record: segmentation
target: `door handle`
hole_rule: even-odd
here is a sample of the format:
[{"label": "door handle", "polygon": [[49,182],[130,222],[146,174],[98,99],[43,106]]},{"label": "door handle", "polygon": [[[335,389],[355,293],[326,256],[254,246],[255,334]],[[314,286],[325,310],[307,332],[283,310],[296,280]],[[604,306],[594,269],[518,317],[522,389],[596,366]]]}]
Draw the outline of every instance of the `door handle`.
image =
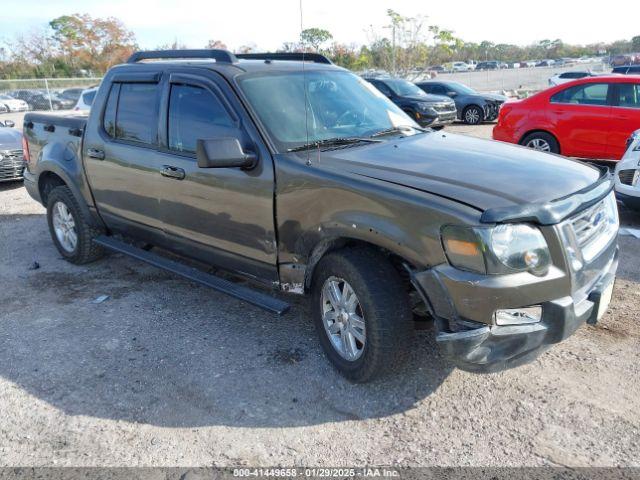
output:
[{"label": "door handle", "polygon": [[172,166],[166,165],[160,170],[161,175],[170,178],[181,180],[185,178],[185,173],[184,169]]},{"label": "door handle", "polygon": [[87,151],[87,155],[92,158],[100,160],[104,160],[105,158],[105,154],[103,150],[92,148],[88,148]]}]

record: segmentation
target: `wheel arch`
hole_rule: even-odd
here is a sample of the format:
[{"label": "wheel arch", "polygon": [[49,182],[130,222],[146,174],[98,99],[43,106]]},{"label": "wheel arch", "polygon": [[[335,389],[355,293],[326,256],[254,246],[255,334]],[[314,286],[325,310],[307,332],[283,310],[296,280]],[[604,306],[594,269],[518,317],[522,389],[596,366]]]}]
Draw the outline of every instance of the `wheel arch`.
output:
[{"label": "wheel arch", "polygon": [[91,212],[83,196],[78,188],[66,172],[54,163],[47,162],[49,165],[42,165],[43,168],[38,175],[37,186],[38,184],[38,190],[42,204],[46,207],[48,196],[53,189],[59,186],[64,186],[68,187],[78,203],[83,214],[89,223],[93,226],[98,227],[103,227],[100,223],[96,221],[95,217]]}]

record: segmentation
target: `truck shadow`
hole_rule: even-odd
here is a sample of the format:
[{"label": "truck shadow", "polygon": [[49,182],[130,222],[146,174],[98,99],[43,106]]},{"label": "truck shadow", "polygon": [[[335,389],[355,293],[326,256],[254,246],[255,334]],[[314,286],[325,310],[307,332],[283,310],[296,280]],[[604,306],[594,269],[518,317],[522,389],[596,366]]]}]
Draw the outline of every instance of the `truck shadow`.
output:
[{"label": "truck shadow", "polygon": [[[439,354],[430,331],[416,331],[408,363],[380,381],[363,385],[351,384],[334,371],[320,350],[307,301],[299,297],[286,297],[294,304],[291,312],[280,318],[236,300],[122,256],[112,255],[93,264],[80,267],[63,262],[50,242],[43,215],[4,215],[3,224],[16,232],[0,255],[0,284],[7,286],[0,293],[0,375],[26,392],[65,413],[169,427],[228,426],[253,427],[290,427],[382,417],[404,412],[433,393],[453,369]],[[110,295],[106,301],[93,303],[100,295]],[[41,266],[33,270],[33,259]],[[21,239],[28,232],[28,243]]]}]

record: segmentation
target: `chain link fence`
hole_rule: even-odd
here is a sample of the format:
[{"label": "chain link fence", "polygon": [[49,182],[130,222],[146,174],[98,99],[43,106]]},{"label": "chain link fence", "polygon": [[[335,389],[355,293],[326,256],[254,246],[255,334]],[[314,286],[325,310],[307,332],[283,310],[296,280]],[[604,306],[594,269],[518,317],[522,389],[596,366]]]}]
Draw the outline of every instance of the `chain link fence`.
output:
[{"label": "chain link fence", "polygon": [[48,111],[71,110],[75,107],[83,91],[100,83],[101,78],[53,78],[51,79],[28,79],[0,80],[0,114],[30,111]]}]

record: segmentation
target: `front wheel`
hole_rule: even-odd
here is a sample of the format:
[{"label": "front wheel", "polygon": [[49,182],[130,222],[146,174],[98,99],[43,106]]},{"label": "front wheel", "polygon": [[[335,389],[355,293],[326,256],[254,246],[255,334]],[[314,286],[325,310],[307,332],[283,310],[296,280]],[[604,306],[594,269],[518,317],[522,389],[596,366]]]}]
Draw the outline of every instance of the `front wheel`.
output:
[{"label": "front wheel", "polygon": [[479,106],[473,105],[466,108],[463,112],[463,118],[464,123],[471,125],[477,125],[481,123],[484,119],[484,112]]},{"label": "front wheel", "polygon": [[366,382],[397,367],[408,351],[412,328],[412,316],[407,293],[398,273],[385,257],[374,250],[354,248],[348,248],[327,254],[315,269],[312,286],[314,322],[319,339],[327,357],[338,371],[353,382]]},{"label": "front wheel", "polygon": [[75,264],[81,264],[88,263],[97,259],[103,255],[103,248],[94,243],[93,239],[103,233],[98,229],[91,226],[85,218],[76,199],[70,189],[66,186],[60,186],[53,189],[49,194],[47,200],[47,218],[51,236],[56,247],[62,256],[68,261]]}]

